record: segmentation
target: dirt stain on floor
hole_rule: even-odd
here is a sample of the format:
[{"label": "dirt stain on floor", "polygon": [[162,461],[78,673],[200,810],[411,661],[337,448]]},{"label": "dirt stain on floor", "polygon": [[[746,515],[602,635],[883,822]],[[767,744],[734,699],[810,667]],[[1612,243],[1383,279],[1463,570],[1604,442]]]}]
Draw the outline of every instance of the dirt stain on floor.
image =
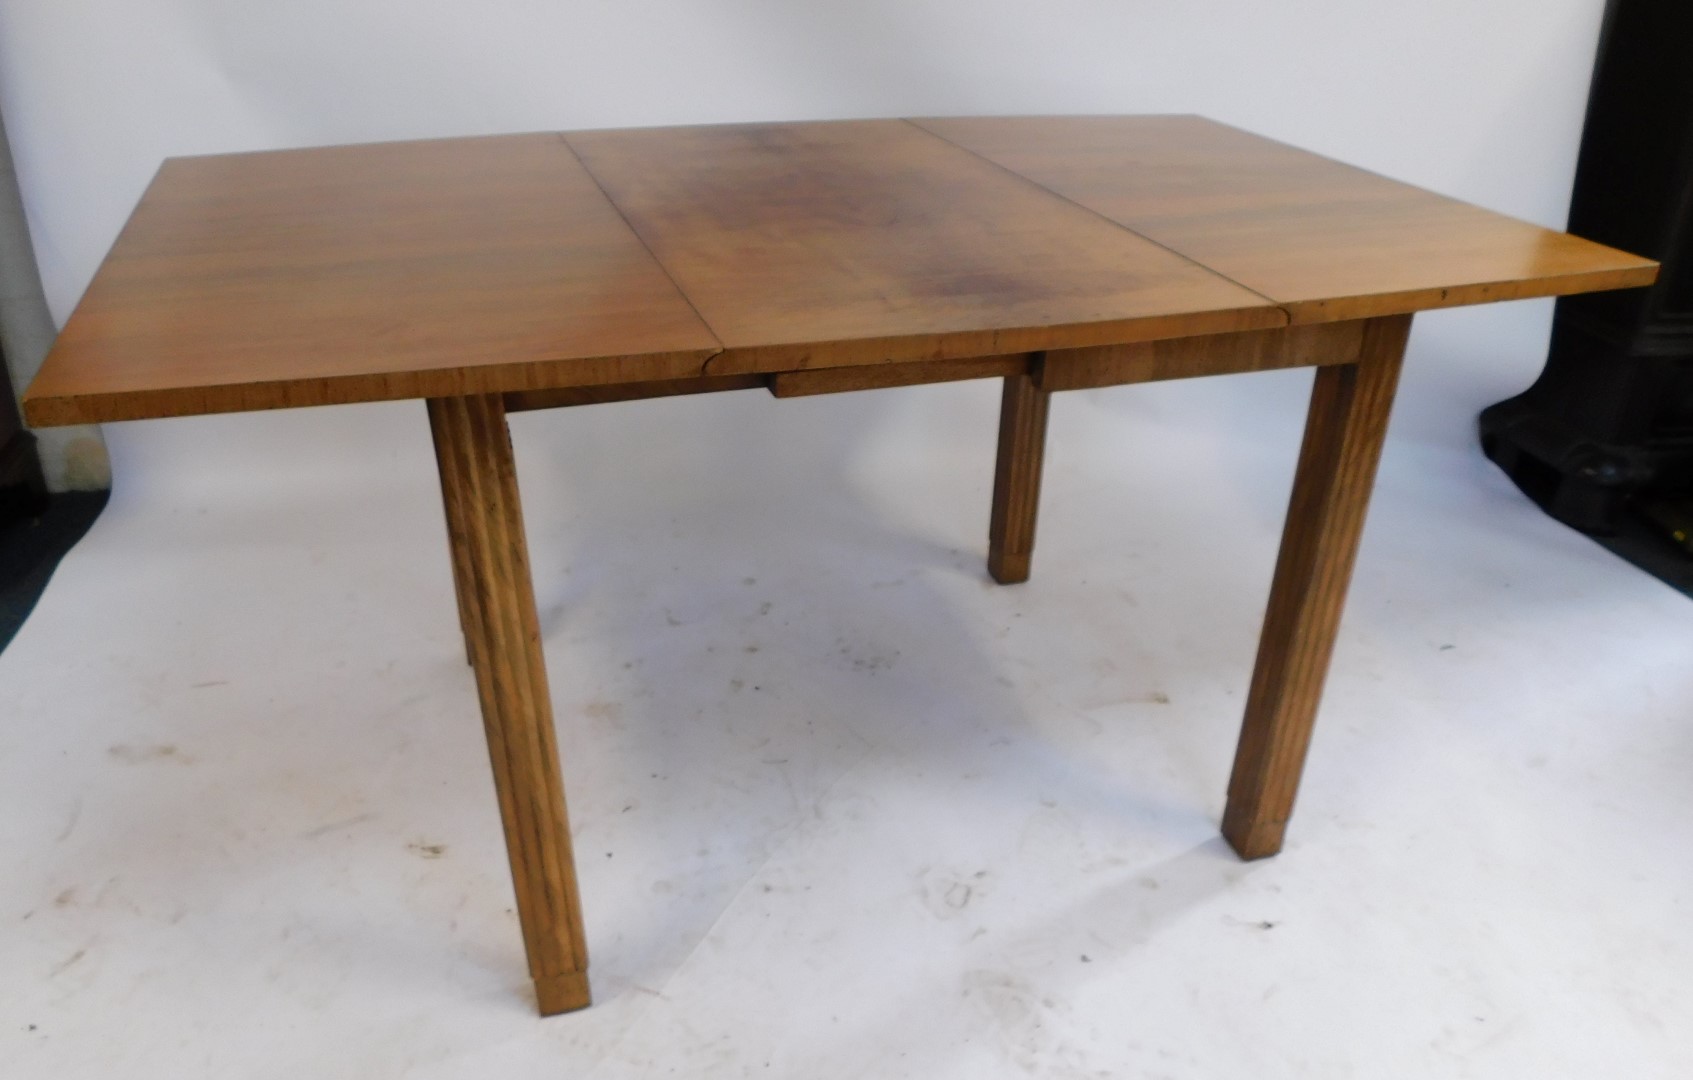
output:
[{"label": "dirt stain on floor", "polygon": [[140,745],[117,744],[108,749],[108,755],[127,764],[137,764],[156,761],[172,761],[182,764],[192,764],[193,758],[180,752],[175,744],[162,744]]},{"label": "dirt stain on floor", "polygon": [[70,956],[52,969],[48,976],[50,978],[58,976],[72,967],[86,956],[87,952],[86,947],[77,950]]},{"label": "dirt stain on floor", "polygon": [[619,702],[600,700],[594,700],[585,705],[583,711],[587,717],[605,721],[613,725],[617,725],[622,720],[623,708]]}]

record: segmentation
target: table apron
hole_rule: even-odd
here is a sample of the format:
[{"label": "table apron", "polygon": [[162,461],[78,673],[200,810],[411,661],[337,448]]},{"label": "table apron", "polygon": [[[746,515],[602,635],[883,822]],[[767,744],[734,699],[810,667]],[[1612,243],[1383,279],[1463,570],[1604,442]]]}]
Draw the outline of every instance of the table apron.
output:
[{"label": "table apron", "polygon": [[1364,337],[1364,320],[1292,326],[1273,329],[1188,337],[1047,352],[1037,372],[1037,383],[1047,392],[1214,375],[1352,363],[1359,359]]},{"label": "table apron", "polygon": [[1214,375],[1352,363],[1360,358],[1365,319],[1085,348],[958,359],[885,363],[758,374],[717,375],[505,393],[505,409],[514,412],[765,387],[777,399],[978,379],[1030,375],[1039,390],[1049,392]]}]

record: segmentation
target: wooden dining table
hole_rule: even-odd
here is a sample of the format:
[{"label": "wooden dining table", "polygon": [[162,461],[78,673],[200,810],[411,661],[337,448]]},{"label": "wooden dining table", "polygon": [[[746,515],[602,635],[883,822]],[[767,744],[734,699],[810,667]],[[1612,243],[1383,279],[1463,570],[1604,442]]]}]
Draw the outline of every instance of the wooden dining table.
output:
[{"label": "wooden dining table", "polygon": [[1193,115],[862,120],[538,133],[167,159],[156,174],[23,399],[28,422],[40,426],[423,398],[434,438],[461,626],[481,706],[529,968],[543,1015],[589,1004],[588,955],[507,417],[513,411],[760,388],[778,398],[982,378],[1004,381],[986,568],[1003,585],[1029,579],[1050,395],[1056,391],[1294,367],[1315,368],[1309,410],[1221,827],[1234,851],[1251,860],[1281,849],[1320,699],[1413,316],[1419,310],[1650,285],[1655,262],[1476,207]]}]

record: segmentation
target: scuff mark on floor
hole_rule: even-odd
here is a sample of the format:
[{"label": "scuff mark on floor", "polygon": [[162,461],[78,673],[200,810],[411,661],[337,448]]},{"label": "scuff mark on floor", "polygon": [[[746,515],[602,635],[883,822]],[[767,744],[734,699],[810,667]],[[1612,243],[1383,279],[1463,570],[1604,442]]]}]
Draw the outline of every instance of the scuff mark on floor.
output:
[{"label": "scuff mark on floor", "polygon": [[68,957],[53,968],[48,974],[49,979],[59,976],[84,959],[88,951],[88,946],[80,947]]},{"label": "scuff mark on floor", "polygon": [[180,752],[175,744],[156,744],[135,746],[126,744],[117,744],[108,748],[108,754],[115,759],[130,764],[136,764],[153,761],[172,761],[186,765],[194,763],[193,758]]},{"label": "scuff mark on floor", "polygon": [[79,822],[83,807],[83,801],[79,798],[74,804],[68,820],[60,833],[55,840],[55,844],[61,844],[70,837]]},{"label": "scuff mark on floor", "polygon": [[351,817],[327,823],[299,834],[301,839],[314,839],[328,834],[346,829],[376,818],[376,814],[372,812],[366,812]]}]

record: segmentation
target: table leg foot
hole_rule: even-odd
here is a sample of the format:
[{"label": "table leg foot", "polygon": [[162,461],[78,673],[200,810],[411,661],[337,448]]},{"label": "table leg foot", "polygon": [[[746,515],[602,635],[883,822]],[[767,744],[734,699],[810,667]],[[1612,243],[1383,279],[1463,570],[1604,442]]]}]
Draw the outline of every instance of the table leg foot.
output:
[{"label": "table leg foot", "polygon": [[591,1001],[586,971],[578,971],[534,980],[538,1009],[542,1016],[550,1016],[579,1010],[588,1007]]},{"label": "table leg foot", "polygon": [[1256,822],[1250,819],[1246,810],[1236,811],[1236,804],[1231,803],[1222,823],[1222,835],[1241,860],[1250,861],[1270,857],[1281,852],[1287,822]]},{"label": "table leg foot", "polygon": [[1024,583],[1029,579],[1031,572],[1032,552],[1010,553],[995,550],[990,547],[987,566],[991,577],[995,582],[1004,585]]},{"label": "table leg foot", "polygon": [[1230,785],[1223,825],[1225,838],[1244,859],[1257,859],[1278,853],[1292,811],[1362,529],[1411,322],[1407,315],[1369,320],[1357,362],[1317,368],[1309,412]]},{"label": "table leg foot", "polygon": [[587,1004],[587,958],[572,850],[511,446],[500,395],[430,399],[449,521],[461,526],[453,536],[456,557],[464,569],[466,626],[527,955],[543,1015]]},{"label": "table leg foot", "polygon": [[988,569],[990,576],[999,584],[1017,584],[1029,579],[1037,516],[1050,394],[1039,388],[1028,373],[1007,376],[1004,381],[990,527]]}]

